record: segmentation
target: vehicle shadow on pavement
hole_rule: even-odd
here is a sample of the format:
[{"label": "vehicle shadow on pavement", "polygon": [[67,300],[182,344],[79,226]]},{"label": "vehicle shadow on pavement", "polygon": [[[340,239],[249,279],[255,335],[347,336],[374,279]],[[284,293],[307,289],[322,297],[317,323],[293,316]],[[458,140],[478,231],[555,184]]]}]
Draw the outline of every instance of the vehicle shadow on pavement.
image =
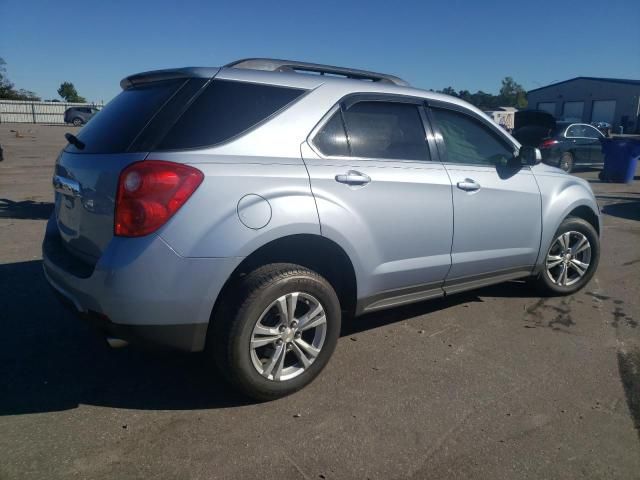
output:
[{"label": "vehicle shadow on pavement", "polygon": [[640,200],[636,200],[636,198],[619,196],[620,197],[606,196],[598,196],[598,201],[607,201],[601,208],[602,213],[607,215],[629,220],[640,221]]},{"label": "vehicle shadow on pavement", "polygon": [[50,202],[36,202],[31,200],[19,201],[14,201],[4,198],[0,198],[0,218],[24,219],[37,220],[48,220],[54,208],[54,204]]},{"label": "vehicle shadow on pavement", "polygon": [[482,297],[509,298],[517,297],[522,298],[538,298],[539,294],[534,287],[524,281],[513,281],[485,287],[480,289],[422,302],[364,315],[359,317],[343,321],[341,336],[347,336],[382,326],[405,320],[466,303],[477,302],[483,302]]},{"label": "vehicle shadow on pavement", "polygon": [[620,375],[631,416],[633,420],[636,431],[640,441],[640,350],[626,352],[618,351],[618,366]]},{"label": "vehicle shadow on pavement", "polygon": [[[232,390],[206,361],[203,354],[190,354],[171,351],[145,350],[138,348],[110,349],[102,336],[60,305],[43,276],[41,260],[0,265],[0,323],[4,331],[0,338],[0,416],[66,410],[84,404],[133,409],[199,409],[226,408],[254,403]],[[463,294],[368,315],[355,319],[346,319],[342,335],[348,335],[466,302],[482,301],[479,296],[528,296],[533,293],[524,283],[513,282],[477,291],[473,294]]]},{"label": "vehicle shadow on pavement", "polygon": [[235,392],[211,369],[207,367],[202,354],[191,354],[169,351],[143,351],[138,348],[111,350],[100,335],[60,305],[44,279],[40,260],[0,265],[0,324],[3,330],[0,336],[0,415],[11,415],[72,409],[82,404],[134,409],[198,409],[225,408],[252,403]]},{"label": "vehicle shadow on pavement", "polygon": [[[156,351],[137,348],[111,350],[102,336],[62,307],[55,298],[44,278],[40,259],[39,260],[0,265],[0,325],[4,329],[0,339],[0,416],[68,410],[83,404],[119,408],[149,410],[185,410],[235,407],[255,403],[231,389],[213,369],[207,366],[204,354],[189,354],[171,351]],[[468,302],[482,302],[485,297],[537,297],[536,291],[525,282],[514,281],[444,298],[370,314],[354,319],[344,319],[342,337]],[[636,428],[640,425],[640,398],[638,394],[640,379],[637,374],[639,358],[619,357],[619,368]]]}]

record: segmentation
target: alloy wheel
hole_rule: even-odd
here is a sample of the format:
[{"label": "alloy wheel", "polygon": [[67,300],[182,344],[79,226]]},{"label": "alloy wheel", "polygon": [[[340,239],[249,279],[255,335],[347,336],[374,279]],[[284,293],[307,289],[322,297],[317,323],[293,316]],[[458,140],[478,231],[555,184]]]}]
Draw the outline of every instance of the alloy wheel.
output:
[{"label": "alloy wheel", "polygon": [[555,239],[547,254],[546,261],[546,273],[553,283],[560,286],[570,286],[576,283],[582,279],[588,271],[591,260],[591,245],[587,237],[582,233],[575,231],[569,231],[561,234]]},{"label": "alloy wheel", "polygon": [[260,316],[252,332],[250,343],[250,351],[252,363],[258,373],[269,380],[278,381],[289,380],[301,374],[311,366],[320,353],[326,337],[327,325],[325,310],[319,300],[307,293],[294,292],[283,295],[270,304]]}]

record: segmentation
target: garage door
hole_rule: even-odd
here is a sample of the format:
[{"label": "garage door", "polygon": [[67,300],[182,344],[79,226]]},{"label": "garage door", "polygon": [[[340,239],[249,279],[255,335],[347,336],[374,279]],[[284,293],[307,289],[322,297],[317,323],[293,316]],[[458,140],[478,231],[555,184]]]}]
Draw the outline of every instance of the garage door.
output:
[{"label": "garage door", "polygon": [[593,102],[593,106],[591,120],[593,122],[606,122],[613,125],[614,114],[615,116],[616,100],[600,100]]},{"label": "garage door", "polygon": [[563,112],[563,119],[567,121],[576,122],[581,122],[583,114],[584,106],[584,102],[565,102]]},{"label": "garage door", "polygon": [[537,106],[538,110],[541,110],[550,113],[550,114],[555,116],[556,103],[554,102],[539,102]]}]

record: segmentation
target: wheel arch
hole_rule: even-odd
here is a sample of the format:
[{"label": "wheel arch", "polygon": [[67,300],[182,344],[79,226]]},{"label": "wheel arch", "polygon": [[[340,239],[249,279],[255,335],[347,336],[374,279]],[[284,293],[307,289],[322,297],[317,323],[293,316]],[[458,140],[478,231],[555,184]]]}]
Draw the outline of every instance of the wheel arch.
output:
[{"label": "wheel arch", "polygon": [[584,205],[580,205],[569,212],[569,213],[565,218],[573,217],[582,219],[588,222],[596,231],[600,236],[600,221],[599,216],[590,206]]},{"label": "wheel arch", "polygon": [[[556,232],[564,220],[571,217],[583,219],[593,226],[599,237],[601,230],[600,217],[595,199],[584,197],[575,200],[567,205],[562,209],[558,208],[559,203],[547,206],[543,211],[543,219],[546,218],[543,222],[543,232],[541,241],[541,245],[536,264],[536,271],[539,271],[544,261],[545,255],[553,240]],[[577,185],[573,185],[568,189],[572,196],[580,193],[580,190],[576,191]],[[556,200],[560,202],[562,195]],[[560,213],[553,214],[554,210]],[[563,193],[567,193],[566,189]]]},{"label": "wheel arch", "polygon": [[230,294],[238,279],[261,266],[272,263],[292,263],[304,266],[318,273],[327,279],[334,289],[340,301],[342,309],[350,313],[355,311],[357,292],[357,282],[355,270],[352,261],[342,247],[333,241],[320,235],[312,234],[295,234],[273,240],[259,247],[243,260],[232,273],[221,290],[215,303],[211,315],[211,322],[215,319],[217,310],[225,296]]}]

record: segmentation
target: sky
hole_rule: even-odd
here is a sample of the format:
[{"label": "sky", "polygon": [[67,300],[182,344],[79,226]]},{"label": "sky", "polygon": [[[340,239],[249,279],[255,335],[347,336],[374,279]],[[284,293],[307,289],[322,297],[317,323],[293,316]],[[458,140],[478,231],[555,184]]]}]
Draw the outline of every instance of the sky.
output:
[{"label": "sky", "polygon": [[577,76],[592,76],[640,79],[640,0],[529,1],[451,0],[402,2],[397,0],[357,2],[320,0],[278,1],[220,1],[110,0],[56,1],[0,0],[0,57],[5,59],[8,78],[19,88],[30,89],[45,99],[57,98],[56,88],[64,81],[72,81],[81,95],[92,101],[108,101],[119,92],[119,80],[139,71],[186,66],[217,66],[245,57],[285,58],[392,73],[423,89],[453,88],[497,93],[502,77],[511,76],[528,90]]}]

